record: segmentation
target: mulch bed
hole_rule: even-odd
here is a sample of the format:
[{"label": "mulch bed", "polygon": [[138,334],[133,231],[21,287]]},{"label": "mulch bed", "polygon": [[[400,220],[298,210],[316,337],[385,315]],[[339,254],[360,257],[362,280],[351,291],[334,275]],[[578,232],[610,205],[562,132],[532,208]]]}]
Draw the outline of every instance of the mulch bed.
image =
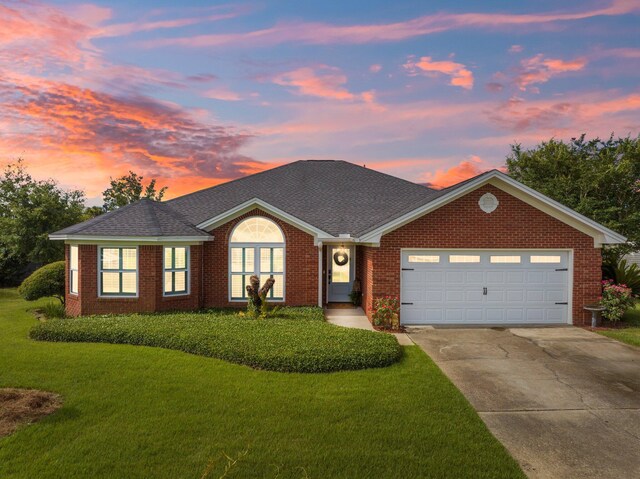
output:
[{"label": "mulch bed", "polygon": [[37,390],[6,388],[0,388],[0,438],[9,435],[22,425],[32,423],[52,413],[62,406],[62,401],[59,395],[49,392]]}]

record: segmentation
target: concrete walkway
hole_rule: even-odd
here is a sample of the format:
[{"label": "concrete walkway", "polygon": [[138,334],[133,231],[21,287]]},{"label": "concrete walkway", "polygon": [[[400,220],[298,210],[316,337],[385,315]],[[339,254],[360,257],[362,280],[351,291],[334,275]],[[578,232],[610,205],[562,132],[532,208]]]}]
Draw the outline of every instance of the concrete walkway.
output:
[{"label": "concrete walkway", "polygon": [[[326,318],[329,323],[344,327],[363,329],[375,331],[365,314],[362,308],[334,309],[328,308],[324,310]],[[400,345],[413,345],[413,343],[407,334],[401,333],[392,333],[396,338]]]},{"label": "concrete walkway", "polygon": [[469,400],[491,431],[519,462],[527,475],[532,478],[623,478],[640,477],[640,350],[585,330],[572,327],[555,328],[433,329],[408,331],[414,342],[423,348]]}]

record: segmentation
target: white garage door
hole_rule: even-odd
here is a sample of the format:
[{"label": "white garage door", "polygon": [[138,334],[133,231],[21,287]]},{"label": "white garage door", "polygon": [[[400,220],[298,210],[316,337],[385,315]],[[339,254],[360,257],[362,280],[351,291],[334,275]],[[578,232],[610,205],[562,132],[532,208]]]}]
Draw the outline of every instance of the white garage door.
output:
[{"label": "white garage door", "polygon": [[569,279],[569,254],[564,251],[468,251],[456,250],[438,251],[432,250],[406,251],[402,252],[401,303],[401,322],[406,325],[435,324],[563,324],[568,323]]}]

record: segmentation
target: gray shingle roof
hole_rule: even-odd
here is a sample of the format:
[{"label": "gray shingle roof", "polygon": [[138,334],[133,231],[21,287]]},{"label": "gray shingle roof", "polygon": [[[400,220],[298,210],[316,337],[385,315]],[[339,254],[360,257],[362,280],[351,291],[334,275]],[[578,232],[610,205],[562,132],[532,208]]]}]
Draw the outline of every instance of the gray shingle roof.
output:
[{"label": "gray shingle roof", "polygon": [[68,227],[53,234],[54,235],[78,235],[114,237],[131,236],[137,237],[142,236],[157,237],[168,236],[197,236],[208,237],[207,233],[195,227],[165,203],[156,202],[148,199],[142,199],[136,202],[78,224]]},{"label": "gray shingle roof", "polygon": [[427,187],[343,161],[309,160],[292,163],[170,200],[168,204],[194,224],[199,224],[251,199],[258,198],[334,236],[346,233],[357,236],[380,223],[384,223],[429,201],[438,192]]},{"label": "gray shingle roof", "polygon": [[257,198],[331,235],[347,234],[356,237],[407,213],[440,196],[442,192],[389,175],[343,161],[323,160],[306,160],[292,163],[189,194],[161,203],[145,199],[57,232],[52,235],[79,235],[112,237],[131,236],[208,236],[196,226],[250,200]]}]

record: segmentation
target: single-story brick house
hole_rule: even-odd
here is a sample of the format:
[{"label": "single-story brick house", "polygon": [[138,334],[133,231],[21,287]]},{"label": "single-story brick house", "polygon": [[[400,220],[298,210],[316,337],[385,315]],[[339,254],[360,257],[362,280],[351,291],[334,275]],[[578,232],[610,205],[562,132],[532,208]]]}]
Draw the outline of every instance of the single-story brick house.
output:
[{"label": "single-story brick house", "polygon": [[329,302],[347,302],[356,278],[361,285],[364,309],[370,317],[374,298],[382,296],[400,297],[402,324],[585,324],[590,317],[582,308],[600,295],[601,246],[625,242],[622,236],[494,170],[445,189],[436,190],[342,161],[299,161],[160,203],[145,199],[50,235],[52,239],[65,241],[67,269],[66,309],[69,315],[142,312],[245,305],[245,285],[252,274],[276,279],[269,301],[293,305],[323,305]]}]

